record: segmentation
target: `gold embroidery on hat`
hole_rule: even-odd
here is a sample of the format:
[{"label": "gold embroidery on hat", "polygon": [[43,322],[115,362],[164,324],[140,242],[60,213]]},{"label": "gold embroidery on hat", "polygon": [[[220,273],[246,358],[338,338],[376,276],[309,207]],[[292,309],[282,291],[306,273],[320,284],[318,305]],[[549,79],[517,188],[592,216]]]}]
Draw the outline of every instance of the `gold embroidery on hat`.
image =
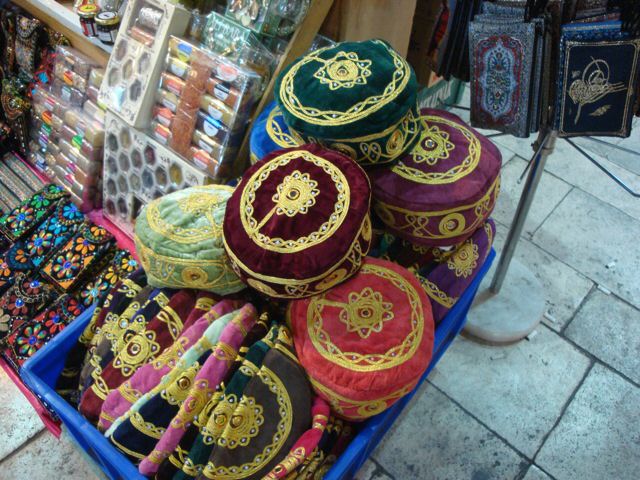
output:
[{"label": "gold embroidery on hat", "polygon": [[302,173],[298,170],[294,170],[290,175],[285,176],[281,183],[277,186],[277,192],[271,197],[276,205],[276,209],[275,213],[278,215],[285,215],[292,218],[298,214],[307,214],[310,207],[316,204],[316,198],[320,193],[318,186],[318,182],[312,179],[308,173]]},{"label": "gold embroidery on hat", "polygon": [[429,125],[424,132],[424,137],[414,148],[411,152],[412,159],[416,163],[426,163],[431,166],[436,165],[441,160],[445,160],[449,158],[451,152],[455,149],[455,145],[449,141],[450,137],[450,133],[440,130],[437,125]]},{"label": "gold embroidery on hat", "polygon": [[446,308],[452,308],[458,300],[458,297],[451,297],[444,292],[434,283],[429,280],[425,277],[416,274],[417,279],[419,280],[423,288],[431,300],[432,300]]},{"label": "gold embroidery on hat", "polygon": [[450,270],[453,270],[456,276],[466,278],[471,275],[478,264],[477,261],[479,259],[478,246],[469,239],[462,244],[449,258],[447,262],[447,265]]},{"label": "gold embroidery on hat", "polygon": [[260,428],[264,423],[263,407],[257,403],[254,397],[243,396],[238,405],[231,415],[221,436],[217,441],[217,444],[230,450],[248,446],[253,438],[259,434]]},{"label": "gold embroidery on hat", "polygon": [[175,225],[165,220],[159,206],[166,201],[161,198],[154,200],[148,204],[146,211],[146,218],[150,228],[160,235],[181,244],[189,244],[206,240],[212,237],[220,237],[222,229],[222,222],[214,219],[214,211],[220,208],[220,204],[226,201],[234,189],[226,186],[216,185],[214,190],[211,186],[192,187],[195,191],[191,192],[184,197],[178,200],[178,207],[184,212],[199,217],[205,217],[207,222],[200,225],[186,228],[180,225]]},{"label": "gold embroidery on hat", "polygon": [[[433,240],[441,240],[460,235],[470,234],[480,227],[494,207],[500,188],[500,178],[499,175],[482,198],[475,203],[468,205],[464,205],[447,210],[427,212],[423,211],[416,212],[399,207],[377,200],[374,205],[374,210],[386,225],[395,229],[404,231],[417,238]],[[471,212],[475,216],[471,222],[467,222],[462,212]]]},{"label": "gold embroidery on hat", "polygon": [[331,406],[333,411],[350,419],[365,419],[377,414],[385,410],[391,405],[411,391],[417,382],[418,379],[394,392],[379,398],[371,400],[365,400],[361,401],[348,398],[343,396],[326,386],[320,383],[311,376],[310,381],[315,390],[328,400]]},{"label": "gold embroidery on hat", "polygon": [[263,468],[279,454],[283,456],[282,448],[290,435],[293,422],[293,411],[291,399],[285,386],[280,378],[264,364],[256,375],[275,397],[278,408],[277,417],[269,420],[273,422],[277,421],[274,433],[269,443],[249,461],[240,465],[227,466],[221,465],[216,465],[209,461],[202,473],[208,478],[214,480],[238,480],[253,476]]},{"label": "gold embroidery on hat", "polygon": [[294,147],[300,145],[300,143],[294,139],[292,135],[284,132],[280,125],[276,120],[276,117],[283,119],[281,110],[279,106],[275,106],[269,114],[266,123],[266,130],[269,137],[274,143],[280,147],[285,148]]},{"label": "gold embroidery on hat", "polygon": [[[437,126],[438,124],[447,126],[458,131],[469,143],[466,154],[462,161],[454,165],[446,171],[435,171],[431,169],[419,169],[402,159],[391,169],[396,174],[413,182],[430,185],[439,185],[453,183],[470,174],[474,171],[479,163],[482,151],[482,146],[478,137],[470,130],[460,123],[439,116],[427,115],[420,116],[426,128],[426,138],[421,139],[415,147],[411,150],[410,155],[413,163],[420,163],[425,162],[429,165],[434,165],[440,160],[446,160],[454,146],[449,140],[449,134],[445,137],[433,130],[434,128],[444,134]],[[426,144],[430,141],[434,142],[433,150]]]},{"label": "gold embroidery on hat", "polygon": [[152,331],[143,331],[143,332],[132,335],[125,347],[116,354],[113,363],[114,368],[121,370],[122,375],[127,377],[132,375],[139,367],[147,363],[148,359],[154,357],[160,350],[160,345],[155,341],[156,337],[156,333]]},{"label": "gold embroidery on hat", "polygon": [[367,338],[373,333],[381,333],[384,323],[394,318],[393,307],[393,303],[389,302],[385,302],[381,293],[369,287],[365,287],[360,293],[356,292],[351,292],[348,297],[348,302],[340,312],[338,319],[347,326],[347,331],[351,333],[356,333],[363,339]]},{"label": "gold embroidery on hat", "polygon": [[[317,245],[331,237],[344,221],[348,213],[350,202],[350,190],[348,181],[341,170],[331,162],[304,150],[295,150],[280,155],[256,170],[246,184],[242,192],[240,200],[240,216],[243,227],[248,236],[260,247],[272,251],[282,253],[294,253],[302,251]],[[278,202],[283,201],[284,205],[276,204],[260,221],[254,218],[257,193],[272,173],[289,164],[293,160],[300,159],[321,168],[333,182],[336,190],[336,195],[333,211],[317,230],[295,239],[286,239],[278,237],[272,238],[260,232],[262,228],[279,208],[297,206],[299,211],[303,208],[308,209],[315,201],[310,205],[299,205],[295,199],[289,198],[285,200],[281,199],[282,195],[278,195]],[[299,198],[306,203],[317,196],[316,189],[309,184],[303,179],[292,179],[296,185],[303,184],[312,191],[305,193],[298,191]],[[283,187],[283,193],[292,192],[292,189]]]},{"label": "gold embroidery on hat", "polygon": [[[139,412],[133,412],[129,417],[130,422],[134,428],[145,435],[159,440],[165,432],[167,430],[165,428],[156,426],[151,422],[146,422],[143,417]],[[113,436],[109,439],[114,440]]]},{"label": "gold embroidery on hat", "polygon": [[321,82],[320,83],[328,85],[330,90],[336,90],[342,88],[352,88],[358,85],[366,85],[368,76],[371,76],[371,69],[372,61],[367,59],[360,59],[356,52],[349,52],[339,51],[333,58],[325,60],[319,57],[318,60],[323,65],[312,75]]},{"label": "gold embroidery on hat", "polygon": [[321,126],[340,126],[355,122],[373,114],[391,103],[404,91],[411,77],[411,70],[406,60],[383,42],[378,40],[371,41],[382,46],[387,50],[394,64],[394,69],[390,81],[380,93],[361,100],[344,110],[323,110],[310,106],[305,106],[294,91],[294,81],[301,68],[308,64],[315,62],[323,65],[328,61],[321,57],[330,47],[319,49],[303,57],[290,68],[282,79],[279,93],[280,99],[288,113],[311,124]]},{"label": "gold embroidery on hat", "polygon": [[364,264],[360,271],[360,275],[371,275],[385,280],[389,288],[393,287],[403,294],[410,309],[409,318],[403,319],[403,323],[408,323],[408,332],[405,338],[398,344],[381,353],[362,353],[355,351],[344,351],[336,344],[332,340],[329,334],[323,327],[324,309],[337,308],[345,309],[345,304],[331,301],[326,299],[326,293],[311,297],[307,310],[307,325],[308,333],[313,345],[320,355],[331,363],[336,364],[346,369],[359,372],[370,372],[388,369],[409,361],[414,355],[421,343],[424,331],[424,316],[423,307],[418,293],[410,282],[394,271],[384,267],[372,264]]}]

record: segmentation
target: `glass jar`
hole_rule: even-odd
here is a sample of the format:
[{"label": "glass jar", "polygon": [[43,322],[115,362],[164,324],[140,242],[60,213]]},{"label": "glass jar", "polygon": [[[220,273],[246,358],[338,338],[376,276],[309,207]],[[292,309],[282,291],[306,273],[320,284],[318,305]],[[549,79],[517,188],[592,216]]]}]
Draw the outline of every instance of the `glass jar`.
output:
[{"label": "glass jar", "polygon": [[98,7],[93,4],[85,4],[78,7],[77,11],[82,29],[85,36],[90,37],[96,37],[97,35],[96,23],[95,19],[98,12]]},{"label": "glass jar", "polygon": [[120,24],[120,18],[116,12],[105,11],[100,13],[96,16],[95,21],[97,28],[97,36],[102,43],[106,45],[113,45],[117,36]]}]

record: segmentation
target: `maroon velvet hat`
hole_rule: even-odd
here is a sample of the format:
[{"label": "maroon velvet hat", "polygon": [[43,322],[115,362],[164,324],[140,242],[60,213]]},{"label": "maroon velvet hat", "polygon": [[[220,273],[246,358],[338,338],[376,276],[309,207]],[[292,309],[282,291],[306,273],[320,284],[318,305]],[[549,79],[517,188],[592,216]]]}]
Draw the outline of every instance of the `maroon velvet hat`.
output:
[{"label": "maroon velvet hat", "polygon": [[370,172],[374,201],[374,210],[390,231],[401,237],[420,245],[431,246],[446,246],[458,244],[466,239],[478,228],[482,226],[494,208],[499,190],[501,161],[501,153],[488,139],[464,123],[459,117],[444,111],[422,108],[423,133],[420,142],[394,166],[376,169]]},{"label": "maroon velvet hat", "polygon": [[369,179],[358,164],[341,153],[326,149],[315,143],[273,152],[247,170],[227,204],[223,228],[225,247],[235,271],[250,286],[268,296],[282,298],[301,298],[322,292],[355,274],[369,249],[371,238]]}]

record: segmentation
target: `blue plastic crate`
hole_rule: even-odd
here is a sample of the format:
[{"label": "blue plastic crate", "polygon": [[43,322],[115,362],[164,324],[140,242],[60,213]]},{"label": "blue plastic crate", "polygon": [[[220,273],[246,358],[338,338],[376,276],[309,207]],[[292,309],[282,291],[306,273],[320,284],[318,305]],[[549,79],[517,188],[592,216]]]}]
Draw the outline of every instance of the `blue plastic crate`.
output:
[{"label": "blue plastic crate", "polygon": [[[56,412],[77,444],[89,454],[112,480],[145,480],[134,465],[127,459],[94,427],[71,406],[55,392],[54,388],[69,352],[90,320],[94,309],[90,309],[77,318],[74,322],[25,363],[21,371],[24,380],[42,400]],[[469,310],[482,280],[489,269],[495,257],[493,249],[472,283],[449,313],[436,328],[432,362],[414,390],[387,410],[363,423],[347,449],[324,478],[327,480],[339,480],[352,478],[381,440],[463,327]]]}]

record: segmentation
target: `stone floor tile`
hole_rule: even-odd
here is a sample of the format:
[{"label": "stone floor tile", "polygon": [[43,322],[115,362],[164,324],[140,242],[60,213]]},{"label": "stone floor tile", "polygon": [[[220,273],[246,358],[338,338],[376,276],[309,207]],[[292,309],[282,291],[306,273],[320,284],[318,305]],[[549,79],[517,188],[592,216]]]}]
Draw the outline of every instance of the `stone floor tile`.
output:
[{"label": "stone floor tile", "polygon": [[513,450],[500,439],[466,413],[434,387],[426,383],[421,390],[385,437],[373,454],[377,462],[399,479],[442,480],[483,479],[507,480],[515,478],[523,467],[524,460]]},{"label": "stone floor tile", "polygon": [[522,453],[531,458],[540,446],[544,437],[551,429],[560,415],[563,407],[577,387],[590,363],[589,359],[556,333],[541,324],[535,336],[512,345],[499,347],[482,345],[461,337],[456,340],[439,363],[437,371],[430,379],[433,383]]},{"label": "stone floor tile", "polygon": [[533,242],[591,279],[607,288],[629,302],[640,307],[640,276],[637,269],[640,264],[640,250],[636,248],[640,232],[640,221],[636,220],[617,209],[578,189],[573,189],[538,230],[533,238]]},{"label": "stone floor tile", "polygon": [[[543,172],[535,198],[528,215],[523,232],[531,234],[536,230],[572,188],[569,184],[547,173]],[[527,164],[525,160],[519,157],[515,157],[502,168],[501,188],[497,203],[493,213],[493,217],[507,226],[511,225],[524,185],[524,181],[518,185],[518,180]]]},{"label": "stone floor tile", "polygon": [[[578,187],[603,201],[612,205],[635,218],[640,220],[640,203],[615,183],[593,164],[575,150],[567,143],[563,141],[558,141],[555,153],[549,157],[545,169],[569,183]],[[640,192],[640,175],[631,172],[615,164],[596,154],[595,159],[635,190]],[[636,161],[640,165],[640,157],[636,157]],[[539,201],[537,197],[533,202]]]},{"label": "stone floor tile", "polygon": [[[516,248],[514,257],[531,270],[542,285],[546,301],[545,316],[542,321],[555,331],[560,332],[574,314],[593,286],[593,282],[532,243],[522,237]],[[494,248],[501,253],[509,228],[497,222],[496,226],[497,231],[494,241]]]},{"label": "stone floor tile", "polygon": [[531,465],[525,476],[522,480],[551,480],[551,477],[550,477],[537,467],[535,465]]},{"label": "stone floor tile", "polygon": [[494,137],[491,139],[494,143],[507,148],[528,161],[533,155],[534,151],[531,145],[537,140],[537,134],[533,134],[526,138],[518,138],[511,135],[505,135]]},{"label": "stone floor tile", "polygon": [[358,472],[357,472],[353,480],[394,480],[390,476],[385,473],[375,462],[370,459],[368,459]]},{"label": "stone floor tile", "polygon": [[21,450],[0,464],[0,478],[15,480],[49,480],[56,478],[67,480],[98,480],[90,467],[76,450],[75,446],[64,436],[59,440],[48,432],[44,432]]},{"label": "stone floor tile", "polygon": [[612,295],[608,295],[596,290],[589,297],[567,329],[565,335],[604,363],[608,364],[634,381],[640,384],[640,311]]},{"label": "stone floor tile", "polygon": [[[636,154],[617,149],[607,145],[581,138],[576,138],[574,142],[589,150],[595,152],[610,161],[640,176],[640,157]],[[636,152],[640,152],[640,134],[638,133],[640,125],[636,118],[634,130],[630,137],[625,139],[621,139],[613,137],[600,137],[600,139],[609,143],[623,147]]]},{"label": "stone floor tile", "polygon": [[32,407],[4,371],[0,368],[0,460],[19,447],[30,438],[35,435],[44,428],[43,424]]},{"label": "stone floor tile", "polygon": [[547,440],[536,458],[536,463],[551,475],[560,480],[580,479],[585,480],[596,479],[637,480],[640,469],[640,389],[605,367],[596,364],[585,380],[557,426]]}]

